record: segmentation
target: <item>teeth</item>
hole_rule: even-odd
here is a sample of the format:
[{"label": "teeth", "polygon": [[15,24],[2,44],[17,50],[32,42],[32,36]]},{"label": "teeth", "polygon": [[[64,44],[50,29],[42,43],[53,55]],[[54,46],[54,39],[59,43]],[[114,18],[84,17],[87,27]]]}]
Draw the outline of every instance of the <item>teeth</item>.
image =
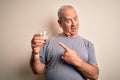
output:
[{"label": "teeth", "polygon": [[71,28],[74,29],[76,28]]},{"label": "teeth", "polygon": [[77,28],[73,28],[71,29],[75,29]]}]

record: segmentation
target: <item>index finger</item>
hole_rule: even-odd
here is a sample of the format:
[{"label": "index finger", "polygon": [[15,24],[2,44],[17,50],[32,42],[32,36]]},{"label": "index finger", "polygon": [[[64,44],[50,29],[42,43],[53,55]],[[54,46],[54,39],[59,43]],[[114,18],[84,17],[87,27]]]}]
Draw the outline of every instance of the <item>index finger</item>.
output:
[{"label": "index finger", "polygon": [[65,51],[70,51],[70,49],[65,45],[61,42],[59,42],[59,45],[63,48],[64,48]]}]

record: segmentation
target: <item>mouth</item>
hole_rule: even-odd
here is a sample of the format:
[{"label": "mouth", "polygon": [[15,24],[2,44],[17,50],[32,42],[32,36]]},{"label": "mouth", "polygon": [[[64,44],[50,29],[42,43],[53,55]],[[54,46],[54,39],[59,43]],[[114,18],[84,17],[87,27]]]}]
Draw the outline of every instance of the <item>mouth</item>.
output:
[{"label": "mouth", "polygon": [[77,30],[77,28],[71,28],[71,32],[72,30],[73,32]]}]

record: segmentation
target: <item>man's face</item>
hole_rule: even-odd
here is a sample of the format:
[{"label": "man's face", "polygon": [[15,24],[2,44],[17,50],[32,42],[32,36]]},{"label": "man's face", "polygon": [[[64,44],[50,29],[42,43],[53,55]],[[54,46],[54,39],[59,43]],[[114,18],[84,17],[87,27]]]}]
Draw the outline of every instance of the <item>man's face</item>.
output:
[{"label": "man's face", "polygon": [[79,23],[77,14],[75,10],[70,8],[68,10],[67,8],[64,12],[63,10],[62,17],[59,21],[58,21],[60,26],[62,27],[63,31],[63,33],[67,36],[71,37],[77,35],[79,27]]}]

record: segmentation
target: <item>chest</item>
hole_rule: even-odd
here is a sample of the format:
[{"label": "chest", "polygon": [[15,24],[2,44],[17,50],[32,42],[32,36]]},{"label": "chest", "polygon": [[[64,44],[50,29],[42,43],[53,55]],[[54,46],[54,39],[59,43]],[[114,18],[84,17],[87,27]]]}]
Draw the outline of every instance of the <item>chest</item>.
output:
[{"label": "chest", "polygon": [[[61,61],[61,57],[64,53],[64,49],[57,43],[59,42],[55,42],[50,44],[49,45],[47,49],[48,54],[46,58],[47,58],[47,62],[50,63],[60,63]],[[74,50],[80,58],[87,62],[88,60],[88,51],[84,43],[78,42],[71,42],[70,44],[68,40],[68,42],[64,42],[63,40],[62,44],[63,43],[69,48],[72,50]]]}]

